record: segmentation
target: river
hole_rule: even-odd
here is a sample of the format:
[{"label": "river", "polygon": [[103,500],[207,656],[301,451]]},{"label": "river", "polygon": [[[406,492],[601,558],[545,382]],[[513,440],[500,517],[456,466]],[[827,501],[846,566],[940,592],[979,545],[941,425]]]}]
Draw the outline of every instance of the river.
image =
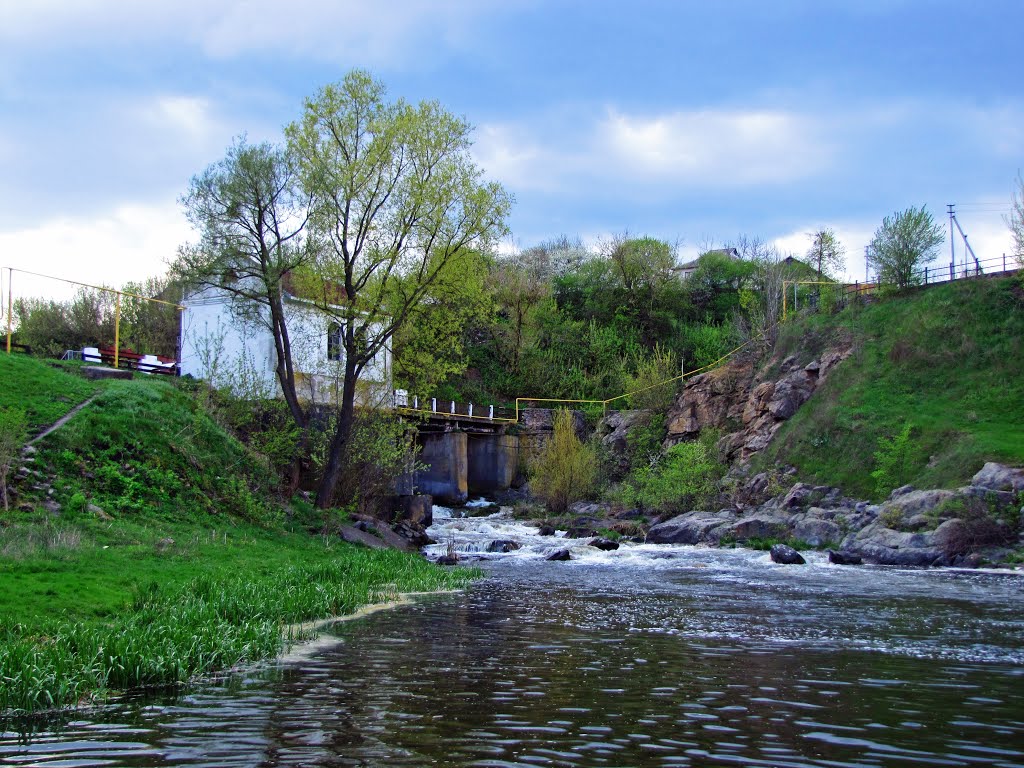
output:
[{"label": "river", "polygon": [[[453,544],[465,560],[478,556],[491,540],[508,539],[523,545],[514,553],[482,555],[486,576],[463,594],[422,597],[413,604],[334,626],[327,643],[293,661],[260,667],[173,697],[147,697],[119,702],[25,739],[11,732],[0,736],[0,763],[25,766],[597,766],[741,765],[746,766],[1024,766],[1024,576],[1019,572],[930,570],[835,566],[811,552],[806,566],[776,566],[765,553],[663,545],[628,545],[603,553],[581,542],[555,539],[501,516],[462,519],[436,508],[433,555]],[[571,547],[574,560],[548,563],[543,556],[562,545]]]}]

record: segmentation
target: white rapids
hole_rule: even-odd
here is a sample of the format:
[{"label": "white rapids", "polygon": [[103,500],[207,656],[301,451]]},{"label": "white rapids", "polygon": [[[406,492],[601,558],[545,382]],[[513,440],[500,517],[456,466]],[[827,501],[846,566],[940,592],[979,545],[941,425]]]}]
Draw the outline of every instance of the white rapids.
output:
[{"label": "white rapids", "polygon": [[[433,509],[433,523],[427,530],[428,535],[438,543],[424,547],[423,552],[429,559],[436,559],[453,549],[460,562],[465,563],[487,560],[510,562],[543,560],[559,550],[568,549],[572,560],[584,563],[600,564],[687,567],[703,567],[700,561],[714,555],[762,562],[772,566],[768,553],[745,550],[714,550],[710,548],[681,545],[651,544],[621,541],[618,550],[604,551],[588,544],[595,537],[567,538],[565,530],[557,530],[554,535],[542,536],[538,527],[512,518],[511,507],[501,507],[500,511],[487,515],[463,516],[459,511],[436,505]],[[491,552],[488,547],[494,542],[514,542],[519,548],[508,552]],[[487,500],[477,499],[467,503],[467,512],[472,515],[472,508],[491,505]],[[809,562],[815,559],[827,564],[825,556],[818,553],[810,553]]]}]

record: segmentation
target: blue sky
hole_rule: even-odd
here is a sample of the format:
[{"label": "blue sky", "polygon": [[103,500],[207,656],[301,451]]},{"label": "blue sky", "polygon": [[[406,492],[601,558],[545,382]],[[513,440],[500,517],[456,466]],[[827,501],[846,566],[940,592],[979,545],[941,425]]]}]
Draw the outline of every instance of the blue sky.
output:
[{"label": "blue sky", "polygon": [[802,254],[815,228],[833,226],[849,253],[848,275],[863,279],[863,249],[884,215],[912,205],[926,205],[945,224],[945,204],[958,203],[959,218],[981,258],[1012,250],[1004,219],[1024,158],[1024,91],[1020,84],[1019,34],[1024,27],[1024,2],[1017,0],[694,2],[560,2],[380,0],[376,3],[317,0],[217,2],[213,0],[0,0],[0,264],[110,285],[155,274],[191,234],[177,202],[192,176],[221,157],[235,135],[277,139],[283,125],[299,116],[303,99],[355,66],[371,69],[397,98],[436,99],[474,124],[476,161],[515,195],[509,247],[530,245],[565,233],[591,242],[624,231],[678,241],[682,257],[746,234]]}]

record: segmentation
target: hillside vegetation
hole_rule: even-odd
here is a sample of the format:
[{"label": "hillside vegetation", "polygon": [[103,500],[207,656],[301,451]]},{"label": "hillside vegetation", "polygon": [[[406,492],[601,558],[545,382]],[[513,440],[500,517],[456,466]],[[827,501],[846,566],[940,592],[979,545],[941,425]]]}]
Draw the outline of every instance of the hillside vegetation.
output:
[{"label": "hillside vegetation", "polygon": [[280,500],[267,461],[244,446],[208,415],[202,390],[183,382],[149,379],[91,384],[69,369],[25,357],[0,355],[4,412],[16,407],[27,413],[34,433],[92,393],[97,397],[58,431],[41,441],[24,465],[30,472],[15,482],[11,511],[0,520],[0,715],[47,710],[135,687],[177,685],[193,677],[278,653],[293,623],[348,613],[364,604],[394,597],[397,592],[459,587],[473,574],[463,569],[445,571],[414,555],[352,546],[330,534],[334,521],[301,499]]},{"label": "hillside vegetation", "polygon": [[[856,352],[833,372],[816,394],[784,425],[757,463],[762,466],[773,462],[796,465],[802,479],[842,487],[847,493],[876,498],[896,485],[911,483],[918,487],[954,487],[969,479],[987,459],[1024,465],[1024,283],[1019,277],[966,280],[878,300],[864,307],[853,306],[835,315],[811,315],[785,325],[780,332],[776,360],[791,354],[810,356],[831,345],[852,341]],[[878,475],[888,466],[888,476]]]}]

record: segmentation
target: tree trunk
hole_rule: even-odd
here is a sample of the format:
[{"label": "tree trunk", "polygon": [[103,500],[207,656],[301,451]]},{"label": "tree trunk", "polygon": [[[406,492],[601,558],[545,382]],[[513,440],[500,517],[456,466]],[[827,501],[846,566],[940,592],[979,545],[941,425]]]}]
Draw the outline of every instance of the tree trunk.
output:
[{"label": "tree trunk", "polygon": [[354,421],[354,404],[357,376],[356,365],[352,354],[346,354],[345,369],[341,407],[335,431],[330,444],[327,463],[317,489],[316,506],[320,509],[327,509],[331,507],[337,492],[337,486],[347,462],[348,449]]}]

